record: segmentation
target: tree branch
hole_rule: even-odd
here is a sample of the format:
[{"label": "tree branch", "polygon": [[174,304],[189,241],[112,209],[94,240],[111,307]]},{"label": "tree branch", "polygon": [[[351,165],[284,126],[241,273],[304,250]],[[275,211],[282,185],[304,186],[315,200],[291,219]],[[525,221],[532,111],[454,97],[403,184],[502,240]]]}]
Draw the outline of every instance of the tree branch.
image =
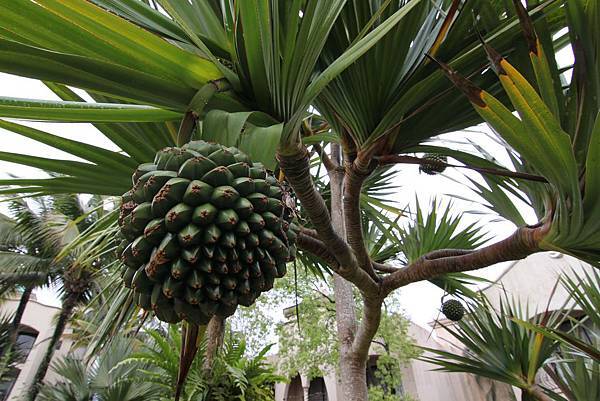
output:
[{"label": "tree branch", "polygon": [[429,252],[425,257],[429,260],[431,260],[448,257],[461,256],[469,254],[475,252],[475,250],[457,249],[440,249],[433,251]]},{"label": "tree branch", "polygon": [[384,349],[388,355],[390,354],[389,350],[389,346],[384,342],[377,340],[373,339],[372,342],[372,343],[377,344],[384,348]]},{"label": "tree branch", "polygon": [[299,249],[308,252],[321,259],[330,266],[332,270],[347,280],[351,282],[358,288],[365,293],[372,294],[379,294],[380,290],[378,285],[361,269],[356,268],[351,270],[343,269],[333,254],[323,242],[319,239],[306,234],[301,231],[298,234],[296,243]]},{"label": "tree branch", "polygon": [[339,263],[333,255],[329,251],[323,242],[317,238],[306,234],[301,231],[298,234],[296,242],[298,248],[310,253],[326,262],[335,272],[340,269]]},{"label": "tree branch", "polygon": [[321,240],[332,250],[340,264],[349,268],[357,265],[357,262],[350,248],[340,236],[339,237],[333,228],[330,215],[324,200],[314,187],[310,173],[310,169],[308,153],[305,147],[302,147],[292,154],[285,154],[278,153],[277,157],[281,169],[284,173],[288,181],[294,190],[296,195],[305,209]]},{"label": "tree branch", "polygon": [[346,230],[346,235],[348,243],[356,255],[360,267],[368,273],[376,282],[378,278],[372,266],[371,259],[365,244],[363,233],[360,204],[360,197],[362,190],[362,186],[365,180],[372,171],[368,166],[368,162],[363,165],[361,158],[357,158],[353,163],[346,163],[344,185],[344,194],[343,201]]},{"label": "tree branch", "polygon": [[308,151],[303,146],[290,153],[277,152],[277,157],[280,167],[308,215],[317,232],[320,239],[334,256],[340,267],[337,273],[362,288],[377,286],[373,280],[367,276],[369,283],[363,284],[365,277],[354,270],[360,270],[355,254],[350,247],[335,231],[332,225],[330,214],[322,197],[315,189],[310,173]]},{"label": "tree branch", "polygon": [[439,250],[426,255],[409,265],[383,278],[383,292],[387,294],[396,289],[410,283],[426,280],[445,274],[474,270],[489,266],[500,262],[521,259],[540,251],[539,242],[547,233],[550,227],[549,223],[542,226],[530,227],[521,227],[506,239],[474,251],[456,250]]},{"label": "tree branch", "polygon": [[377,271],[384,273],[393,273],[400,270],[400,268],[394,267],[386,264],[373,261],[372,262],[373,268]]},{"label": "tree branch", "polygon": [[381,319],[381,312],[382,298],[363,297],[364,302],[363,317],[356,334],[353,344],[353,352],[360,354],[367,354],[372,341],[379,327]]},{"label": "tree branch", "polygon": [[324,298],[330,303],[334,305],[335,305],[335,300],[323,292],[316,286],[314,282],[311,282],[312,287],[313,291],[317,292],[319,294]]},{"label": "tree branch", "polygon": [[316,154],[318,154],[325,167],[325,169],[329,172],[335,171],[341,169],[341,165],[340,167],[336,162],[332,161],[330,157],[326,154],[320,144],[315,144],[313,145],[312,145],[314,150]]},{"label": "tree branch", "polygon": [[318,238],[318,234],[316,230],[300,226],[300,232],[306,235],[310,236],[314,238]]},{"label": "tree branch", "polygon": [[431,160],[405,155],[385,155],[378,158],[380,164],[396,164],[400,163],[405,164],[429,165],[435,167],[441,167],[464,168],[479,172],[485,174],[515,178],[547,183],[547,181],[544,177],[532,174],[519,172],[514,172],[509,170],[489,168],[480,167],[468,165],[454,165],[441,161]]}]

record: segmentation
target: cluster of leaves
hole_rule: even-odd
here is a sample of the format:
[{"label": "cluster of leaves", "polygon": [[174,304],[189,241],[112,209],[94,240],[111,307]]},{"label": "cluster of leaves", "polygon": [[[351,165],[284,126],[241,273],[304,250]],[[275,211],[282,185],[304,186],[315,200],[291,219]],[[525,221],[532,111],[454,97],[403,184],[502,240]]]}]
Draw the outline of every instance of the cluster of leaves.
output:
[{"label": "cluster of leaves", "polygon": [[[28,200],[13,200],[8,204],[12,217],[1,216],[0,226],[0,291],[4,292],[13,290],[19,286],[27,288],[55,284],[63,296],[66,290],[65,284],[68,280],[66,276],[67,270],[74,274],[68,279],[76,279],[84,271],[91,272],[101,265],[100,261],[106,257],[107,235],[102,236],[103,242],[80,247],[76,252],[69,252],[69,247],[79,235],[89,229],[95,221],[103,216],[103,201],[98,197],[93,197],[85,205],[77,195],[55,195],[47,197],[32,198]],[[82,300],[89,299],[89,293],[84,293]]]},{"label": "cluster of leaves", "polygon": [[[399,307],[397,300],[393,298],[386,301],[385,313],[380,325],[374,344],[378,349],[382,348],[384,352],[379,352],[377,360],[377,368],[374,374],[376,381],[369,388],[369,400],[380,401],[410,401],[414,399],[409,395],[404,393],[402,379],[401,368],[411,360],[418,357],[421,352],[410,339],[407,342],[409,321],[397,311]],[[388,312],[395,309],[395,312]]]},{"label": "cluster of leaves", "polygon": [[[246,344],[239,336],[232,334],[226,336],[224,344],[217,352],[209,368],[204,367],[205,355],[205,345],[201,344],[197,355],[191,367],[188,378],[180,399],[192,401],[214,400],[218,401],[235,400],[274,400],[274,383],[283,379],[275,374],[274,368],[266,363],[265,355],[271,347],[262,348],[254,357],[246,357]],[[170,325],[166,331],[161,328],[153,330],[146,330],[145,335],[149,337],[145,339],[141,350],[132,354],[120,364],[126,366],[140,364],[145,366],[132,381],[143,383],[149,383],[160,389],[162,400],[170,400],[178,377],[179,365],[179,358],[181,350],[181,334],[178,326]]]},{"label": "cluster of leaves", "polygon": [[[180,327],[173,325],[166,328],[160,327],[149,329],[135,337],[116,336],[107,347],[87,361],[72,355],[56,361],[52,369],[59,377],[58,382],[43,386],[38,399],[45,401],[65,401],[98,399],[106,401],[114,401],[171,400],[173,387],[177,379],[180,347]],[[244,341],[230,335],[226,340],[222,350],[218,351],[210,369],[203,368],[205,345],[201,346],[199,356],[193,364],[188,382],[184,390],[183,399],[196,401],[207,400],[249,400],[266,401],[274,399],[274,382],[281,380],[265,361],[266,347],[254,357],[247,357]]]},{"label": "cluster of leaves", "polygon": [[[510,103],[506,107],[504,99],[476,86],[442,63],[442,67],[451,80],[465,93],[478,113],[510,148],[509,155],[517,172],[538,174],[546,183],[487,178],[486,182],[492,190],[476,184],[476,189],[496,211],[506,218],[522,224],[523,219],[514,204],[514,199],[520,199],[535,208],[541,222],[547,225],[547,232],[539,243],[542,249],[567,253],[594,264],[599,264],[598,243],[597,194],[600,188],[598,151],[600,142],[600,121],[597,78],[600,67],[598,56],[598,42],[592,33],[596,28],[600,9],[596,1],[579,0],[564,3],[565,19],[568,29],[563,40],[554,40],[549,17],[533,21],[521,4],[516,2],[517,12],[522,25],[529,51],[526,56],[509,61],[488,44],[485,47],[493,69]],[[576,63],[565,69],[559,69],[555,54],[570,43]]]},{"label": "cluster of leaves", "polygon": [[[99,233],[91,242],[78,242],[79,235],[91,229],[97,221],[102,219],[104,212],[102,199],[93,196],[85,205],[77,195],[60,194],[46,197],[13,200],[8,204],[13,218],[2,216],[0,222],[0,292],[4,294],[14,293],[18,289],[23,289],[19,306],[24,309],[32,291],[37,288],[52,285],[57,289],[62,302],[61,308],[48,349],[37,369],[30,397],[35,397],[38,386],[42,381],[49,366],[56,345],[59,341],[76,308],[82,304],[89,302],[97,291],[95,280],[106,275],[109,270],[106,267],[114,257],[106,252],[111,240],[108,232]],[[16,321],[14,326],[18,327],[20,322]]]},{"label": "cluster of leaves", "polygon": [[[409,221],[407,225],[399,230],[397,242],[399,243],[398,247],[401,251],[397,256],[402,262],[407,264],[415,262],[421,256],[437,250],[450,248],[455,249],[473,250],[484,243],[486,235],[482,227],[474,223],[463,225],[463,213],[452,214],[452,203],[442,206],[434,199],[427,208],[422,208],[417,198],[414,218]],[[475,297],[476,293],[468,286],[483,283],[484,279],[464,273],[451,273],[431,280],[432,283],[447,292],[458,296]]]},{"label": "cluster of leaves", "polygon": [[[42,80],[63,102],[0,98],[0,114],[4,117],[52,121],[91,122],[123,152],[114,152],[7,121],[0,121],[1,127],[79,158],[83,161],[67,161],[0,151],[0,159],[51,171],[50,179],[0,179],[5,194],[87,193],[116,196],[130,188],[129,176],[137,164],[150,161],[158,149],[191,139],[187,132],[179,136],[175,127],[184,114],[193,111],[202,119],[196,134],[247,150],[252,157],[273,168],[275,151],[293,148],[310,141],[298,130],[309,106],[314,105],[334,132],[317,142],[336,140],[351,154],[382,148],[390,154],[426,150],[416,145],[429,138],[487,120],[523,160],[514,167],[541,176],[548,184],[522,184],[513,180],[487,178],[489,201],[516,223],[523,223],[502,191],[514,191],[540,209],[538,215],[551,228],[541,247],[561,251],[598,263],[598,147],[600,135],[598,112],[598,2],[593,0],[530,2],[532,20],[520,10],[521,1],[453,0],[391,0],[226,1],[187,2],[159,0],[160,10],[153,1],[101,0],[72,2],[44,1],[0,4],[5,23],[0,32],[0,70]],[[460,230],[455,219],[445,212],[442,217],[417,215],[416,221],[403,229],[395,225],[399,213],[388,217],[389,206],[367,191],[360,196],[364,231],[369,233],[369,248],[375,261],[383,261],[400,254],[409,262],[428,252],[449,245],[473,250],[482,240],[472,228]],[[87,266],[109,247],[117,216],[110,213],[92,229],[77,229],[84,234],[50,259],[68,261],[68,266]],[[99,328],[96,349],[117,326],[136,314],[128,290],[113,290],[114,285],[106,291],[114,302]],[[473,110],[425,54],[444,60],[487,91],[469,92]],[[564,72],[555,66],[554,52],[569,41],[575,48],[574,79],[563,89]],[[436,283],[449,291],[463,292],[468,276],[439,277]],[[489,46],[510,54],[522,75],[480,42],[479,32]],[[66,85],[86,90],[95,102],[87,102]],[[518,16],[530,42],[514,46],[521,29]],[[487,68],[484,46],[493,59],[493,69]],[[315,300],[312,312],[330,310]],[[554,39],[553,35],[566,24],[570,30]],[[308,295],[301,299],[309,311],[312,298]],[[447,151],[462,161],[470,157]],[[65,209],[61,213],[68,217],[73,210]],[[30,246],[20,256],[38,248]],[[74,231],[63,231],[72,240]],[[87,249],[81,253],[69,253],[75,249]],[[319,185],[326,194],[326,182]],[[332,334],[333,320],[327,321]]]},{"label": "cluster of leaves", "polygon": [[[290,378],[301,372],[311,377],[323,376],[322,368],[328,369],[337,365],[339,349],[335,321],[335,306],[328,294],[330,289],[326,283],[309,272],[298,268],[296,281],[293,272],[276,281],[274,289],[257,300],[256,304],[247,309],[240,309],[230,321],[231,326],[235,331],[244,332],[247,340],[255,353],[269,342],[277,342],[278,368],[283,375]],[[296,312],[296,303],[300,304]],[[299,320],[295,318],[297,311]],[[279,315],[283,311],[284,316]]]},{"label": "cluster of leaves", "polygon": [[[393,388],[395,387],[371,386],[368,392],[370,401],[414,401],[414,398],[407,394],[397,393],[393,393],[387,390],[387,388]],[[381,377],[381,380],[385,380],[387,386],[401,386],[401,382],[398,381],[395,376],[390,377],[389,375],[385,374],[386,375]]]},{"label": "cluster of leaves", "polygon": [[151,399],[158,399],[162,390],[150,383],[136,382],[132,380],[145,366],[141,364],[133,364],[127,365],[122,363],[130,354],[134,344],[131,339],[116,336],[108,347],[89,362],[74,356],[68,356],[55,362],[52,369],[58,376],[58,380],[54,383],[43,386],[37,399],[44,401],[56,401],[89,400],[98,399],[106,401],[141,401]]}]

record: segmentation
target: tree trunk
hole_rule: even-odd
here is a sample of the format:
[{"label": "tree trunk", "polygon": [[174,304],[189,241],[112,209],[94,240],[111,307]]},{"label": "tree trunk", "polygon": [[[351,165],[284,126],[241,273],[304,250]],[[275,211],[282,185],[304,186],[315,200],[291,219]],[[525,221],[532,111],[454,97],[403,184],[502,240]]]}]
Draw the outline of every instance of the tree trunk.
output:
[{"label": "tree trunk", "polygon": [[341,378],[343,390],[343,401],[367,401],[366,367],[367,355],[359,355],[353,351],[353,344],[356,332],[357,323],[355,303],[352,286],[349,282],[337,275],[334,276],[334,285],[336,308],[336,317],[338,336],[340,343],[340,357],[339,361]]},{"label": "tree trunk", "polygon": [[30,299],[33,290],[33,286],[29,287],[26,287],[22,294],[11,325],[9,337],[9,347],[15,347],[16,343],[18,332],[21,322],[23,316],[27,305]]},{"label": "tree trunk", "polygon": [[218,350],[222,346],[224,341],[225,325],[225,319],[221,317],[214,315],[211,319],[207,327],[206,334],[207,341],[207,345],[205,359],[203,365],[203,370],[210,370],[212,366],[213,361]]},{"label": "tree trunk", "polygon": [[[338,275],[334,273],[334,291],[335,297],[337,330],[340,343],[340,357],[339,362],[343,393],[342,401],[367,401],[366,367],[367,355],[358,355],[353,352],[353,344],[357,329],[356,307],[352,284]],[[343,174],[339,172],[330,172],[331,200],[331,216],[333,228],[340,237],[346,238],[343,211]],[[336,162],[340,162],[339,146],[333,145],[332,159]]]},{"label": "tree trunk", "polygon": [[69,293],[63,302],[61,310],[54,331],[43,359],[38,367],[29,391],[26,397],[27,401],[35,401],[47,372],[51,362],[57,344],[60,340],[63,334],[67,324],[70,320],[72,316],[80,294]]}]

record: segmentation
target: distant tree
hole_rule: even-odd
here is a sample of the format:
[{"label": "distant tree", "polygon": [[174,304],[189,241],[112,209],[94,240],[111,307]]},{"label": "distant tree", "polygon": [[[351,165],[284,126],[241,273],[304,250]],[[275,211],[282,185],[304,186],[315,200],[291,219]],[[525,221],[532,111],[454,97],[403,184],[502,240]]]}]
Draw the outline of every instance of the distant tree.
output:
[{"label": "distant tree", "polygon": [[4,292],[13,291],[16,285],[24,288],[11,330],[11,338],[14,343],[21,318],[32,291],[35,287],[50,286],[56,287],[61,295],[62,305],[46,352],[36,371],[33,383],[28,395],[29,399],[34,400],[38,389],[43,381],[56,347],[77,306],[89,300],[93,287],[94,276],[101,271],[101,265],[104,258],[95,252],[100,248],[85,246],[73,246],[68,250],[64,249],[81,233],[88,229],[102,214],[102,204],[99,198],[93,198],[85,209],[77,195],[53,195],[48,197],[31,199],[32,206],[23,200],[10,201],[10,208],[15,220],[6,218],[1,221],[0,233],[4,233],[0,255],[0,291]]},{"label": "distant tree", "polygon": [[[44,226],[41,216],[37,214],[22,200],[14,200],[8,204],[14,218],[0,215],[0,293],[5,296],[15,292],[20,292],[20,298],[9,333],[10,343],[15,345],[19,327],[26,307],[35,288],[47,285],[52,280],[53,268],[53,262],[52,257],[57,251],[55,244],[50,244],[44,240],[43,232]],[[41,209],[45,209],[45,204],[40,200],[36,206]]]},{"label": "distant tree", "polygon": [[11,329],[13,316],[4,314],[0,316],[0,382],[8,381],[12,379],[14,374],[14,369],[20,359],[19,352],[11,341]]}]

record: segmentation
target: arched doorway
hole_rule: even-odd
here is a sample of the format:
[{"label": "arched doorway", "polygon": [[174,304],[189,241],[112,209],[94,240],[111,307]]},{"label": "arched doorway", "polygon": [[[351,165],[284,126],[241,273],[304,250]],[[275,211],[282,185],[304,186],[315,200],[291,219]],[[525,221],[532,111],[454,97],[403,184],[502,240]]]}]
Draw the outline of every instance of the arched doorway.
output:
[{"label": "arched doorway", "polygon": [[300,375],[296,375],[291,381],[288,388],[287,396],[285,397],[285,401],[304,401],[304,393],[301,380]]},{"label": "arched doorway", "polygon": [[328,396],[325,383],[323,377],[318,377],[311,380],[309,390],[309,394],[308,401],[328,401]]}]

